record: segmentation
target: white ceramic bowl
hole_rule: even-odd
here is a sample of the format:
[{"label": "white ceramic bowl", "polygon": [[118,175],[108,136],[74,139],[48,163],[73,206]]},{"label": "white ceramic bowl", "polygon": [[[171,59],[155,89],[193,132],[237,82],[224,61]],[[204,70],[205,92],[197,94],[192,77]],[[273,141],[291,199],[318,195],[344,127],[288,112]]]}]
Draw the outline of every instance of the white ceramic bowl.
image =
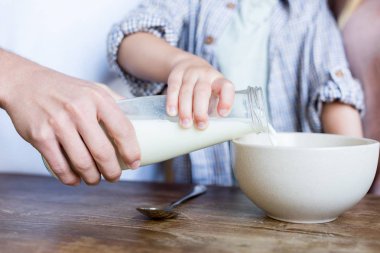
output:
[{"label": "white ceramic bowl", "polygon": [[268,134],[253,134],[234,140],[234,153],[235,157],[234,172],[242,190],[256,205],[265,211],[268,216],[283,221],[301,223],[320,223],[332,221],[359,202],[365,195],[370,187],[375,175],[379,153],[379,143],[369,139],[345,137],[336,135],[297,133],[282,133],[276,135],[277,146],[272,146],[269,141]]}]

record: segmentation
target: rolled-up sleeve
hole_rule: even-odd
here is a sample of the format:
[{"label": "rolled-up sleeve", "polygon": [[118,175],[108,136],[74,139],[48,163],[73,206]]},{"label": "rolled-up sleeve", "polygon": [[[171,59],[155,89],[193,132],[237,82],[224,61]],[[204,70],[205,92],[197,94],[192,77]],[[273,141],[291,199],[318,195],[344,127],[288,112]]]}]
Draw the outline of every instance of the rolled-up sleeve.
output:
[{"label": "rolled-up sleeve", "polygon": [[324,3],[322,6],[323,9],[316,18],[315,22],[317,23],[316,28],[312,36],[313,43],[312,50],[312,54],[310,58],[311,76],[311,86],[309,89],[310,102],[308,108],[311,125],[314,131],[321,131],[322,126],[321,121],[321,115],[323,104],[336,101],[351,105],[359,111],[363,116],[364,110],[364,96],[361,84],[357,80],[353,78],[349,69],[340,32],[337,27],[336,23],[331,14],[327,9],[327,7]]},{"label": "rolled-up sleeve", "polygon": [[118,50],[122,41],[127,36],[139,32],[146,32],[154,35],[167,41],[170,45],[175,46],[178,44],[179,37],[188,16],[188,5],[182,1],[161,0],[144,0],[136,9],[132,10],[126,18],[119,23],[113,26],[108,36],[107,49],[108,58],[110,65],[126,82],[129,85],[131,93],[136,96],[142,96],[159,94],[164,90],[166,83],[158,83],[140,79],[128,73],[122,69],[117,60]]},{"label": "rolled-up sleeve", "polygon": [[317,108],[316,108],[319,114],[321,113],[322,103],[327,103],[337,101],[347,104],[351,105],[355,108],[362,114],[364,113],[364,97],[361,84],[360,85],[359,81],[353,78],[349,69],[345,67],[338,67],[329,71],[330,78],[325,85],[321,86],[319,90],[317,90],[315,100],[316,100]]}]

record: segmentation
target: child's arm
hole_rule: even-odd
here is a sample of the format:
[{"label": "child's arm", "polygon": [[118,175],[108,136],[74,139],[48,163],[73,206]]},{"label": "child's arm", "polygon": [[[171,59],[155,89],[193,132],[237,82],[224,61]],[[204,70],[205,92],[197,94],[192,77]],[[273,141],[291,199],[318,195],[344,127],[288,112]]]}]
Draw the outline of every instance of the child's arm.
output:
[{"label": "child's arm", "polygon": [[348,65],[340,33],[335,21],[328,8],[325,1],[319,1],[320,7],[313,23],[315,29],[309,41],[311,50],[311,82],[308,90],[310,95],[309,111],[311,126],[313,131],[359,136],[362,136],[361,120],[359,115],[364,109],[364,98],[362,89],[360,83],[353,78]]},{"label": "child's arm", "polygon": [[363,135],[361,120],[359,113],[355,108],[350,105],[345,104],[338,102],[334,102],[330,103],[324,103],[323,105],[321,118],[324,132],[327,133],[346,135],[351,136],[362,137]]},{"label": "child's arm", "polygon": [[170,45],[164,40],[147,33],[136,33],[124,38],[118,52],[118,63],[128,73],[142,79],[158,82],[163,82],[168,84],[167,95],[167,113],[172,116],[179,115],[181,125],[186,128],[192,126],[193,116],[197,127],[201,129],[207,128],[208,118],[208,104],[212,93],[219,95],[220,99],[218,106],[218,111],[221,116],[226,116],[229,112],[233,103],[234,93],[234,88],[231,82],[225,79],[221,73],[216,70],[206,61],[201,58],[174,47]]}]

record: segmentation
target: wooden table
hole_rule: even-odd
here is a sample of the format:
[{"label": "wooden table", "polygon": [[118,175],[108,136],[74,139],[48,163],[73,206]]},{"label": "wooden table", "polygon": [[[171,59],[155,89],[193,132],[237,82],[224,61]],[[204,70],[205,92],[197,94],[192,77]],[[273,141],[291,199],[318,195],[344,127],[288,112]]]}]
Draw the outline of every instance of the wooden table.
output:
[{"label": "wooden table", "polygon": [[116,252],[282,252],[380,252],[380,197],[368,195],[355,207],[331,223],[310,225],[285,223],[268,218],[256,207],[236,188],[210,187],[206,194],[189,202],[182,210],[183,214],[176,219],[161,221],[154,221],[146,219],[135,210],[136,206],[161,203],[176,199],[192,187],[187,185],[121,182],[116,184],[102,183],[95,187],[82,186],[74,188],[63,186],[52,178],[32,176],[0,175],[0,253],[45,252],[75,252],[79,253]]}]

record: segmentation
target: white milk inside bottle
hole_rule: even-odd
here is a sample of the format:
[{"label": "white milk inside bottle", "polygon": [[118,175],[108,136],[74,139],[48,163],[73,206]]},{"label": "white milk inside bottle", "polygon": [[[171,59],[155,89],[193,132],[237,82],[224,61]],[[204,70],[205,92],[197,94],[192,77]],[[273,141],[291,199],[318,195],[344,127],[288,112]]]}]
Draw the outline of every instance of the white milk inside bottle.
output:
[{"label": "white milk inside bottle", "polygon": [[[258,133],[263,132],[268,132],[268,125],[263,100],[261,88],[254,87],[250,87],[246,90],[236,92],[234,103],[232,110],[228,117],[220,117],[217,112],[218,97],[211,98],[209,106],[209,124],[206,130],[199,130],[194,127],[187,129],[182,128],[178,123],[178,118],[166,116],[166,96],[156,96],[144,97],[120,101],[118,103],[120,107],[129,118],[134,126],[141,151],[141,165],[145,165],[163,161],[184,154],[206,147],[242,136],[246,134],[254,132]],[[122,169],[126,167],[119,158]]]},{"label": "white milk inside bottle", "polygon": [[251,132],[260,131],[259,129],[254,129],[249,122],[237,119],[230,119],[210,119],[207,130],[199,130],[194,127],[187,129],[181,128],[177,122],[174,122],[162,120],[132,120],[140,147],[142,156],[142,165],[144,165],[166,160],[170,158],[185,154],[198,149],[216,144],[225,140],[230,140],[242,136]]},{"label": "white milk inside bottle", "polygon": [[[220,117],[217,112],[218,97],[213,97],[210,99],[209,110],[209,124],[206,130],[199,130],[194,127],[187,129],[181,128],[176,117],[171,117],[166,114],[166,95],[142,97],[117,101],[119,106],[123,112],[131,121],[135,129],[141,152],[141,165],[146,165],[162,161],[222,142],[234,139],[253,132],[268,132],[268,124],[263,99],[263,94],[261,88],[249,86],[247,90],[236,92],[233,107],[228,117]],[[119,162],[122,169],[128,169],[127,167],[118,156]],[[48,164],[44,161],[47,168],[51,171]]]}]

